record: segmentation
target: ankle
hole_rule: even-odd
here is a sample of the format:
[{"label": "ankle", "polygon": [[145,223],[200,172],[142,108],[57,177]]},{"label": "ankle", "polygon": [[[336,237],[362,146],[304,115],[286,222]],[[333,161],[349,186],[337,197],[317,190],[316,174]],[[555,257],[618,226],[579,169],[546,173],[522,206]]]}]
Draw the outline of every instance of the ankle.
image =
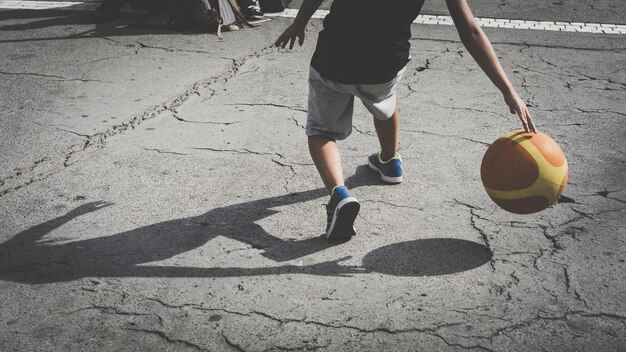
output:
[{"label": "ankle", "polygon": [[332,196],[336,188],[340,187],[344,187],[346,186],[342,183],[343,184],[336,184],[338,185],[328,187],[329,194],[332,198]]},{"label": "ankle", "polygon": [[398,155],[397,152],[394,151],[393,153],[385,153],[381,151],[379,154],[379,160],[384,163],[388,162],[389,161]]}]

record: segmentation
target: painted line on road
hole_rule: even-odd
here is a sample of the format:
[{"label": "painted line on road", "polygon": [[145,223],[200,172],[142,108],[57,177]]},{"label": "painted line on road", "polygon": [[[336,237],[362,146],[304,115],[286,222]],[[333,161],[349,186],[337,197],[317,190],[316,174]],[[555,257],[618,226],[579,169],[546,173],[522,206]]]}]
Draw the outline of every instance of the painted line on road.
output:
[{"label": "painted line on road", "polygon": [[[524,29],[569,32],[574,32],[604,34],[611,34],[622,35],[626,34],[626,25],[574,22],[541,21],[518,20],[477,17],[476,19],[482,27],[495,28]],[[454,25],[453,19],[449,16],[423,15],[419,15],[414,22],[415,24],[438,25]],[[298,9],[287,9],[281,13],[271,14],[267,14],[267,16],[294,18],[297,13]],[[323,18],[328,14],[329,10],[319,10],[314,14],[313,18]]]},{"label": "painted line on road", "polygon": [[[626,35],[626,25],[599,23],[575,22],[542,21],[519,20],[478,17],[476,19],[481,26],[487,28],[497,28],[520,29],[551,31],[587,33],[618,35]],[[90,11],[95,9],[99,3],[89,2],[34,1],[4,0],[0,0],[0,10],[57,10],[80,11]],[[454,25],[453,19],[449,16],[427,15],[419,15],[414,22],[415,24],[434,25]],[[287,9],[280,13],[267,14],[268,17],[278,17],[295,18],[298,9]],[[322,19],[328,14],[329,10],[317,10],[312,18]]]}]

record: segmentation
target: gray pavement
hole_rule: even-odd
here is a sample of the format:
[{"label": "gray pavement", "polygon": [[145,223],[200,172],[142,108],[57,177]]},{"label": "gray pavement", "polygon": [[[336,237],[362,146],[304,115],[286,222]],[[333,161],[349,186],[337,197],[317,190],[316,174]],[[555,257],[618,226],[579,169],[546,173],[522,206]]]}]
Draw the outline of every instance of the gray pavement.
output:
[{"label": "gray pavement", "polygon": [[[313,20],[306,45],[293,51],[272,49],[270,45],[291,20],[277,17],[263,26],[227,33],[223,42],[211,34],[125,29],[136,13],[128,12],[114,23],[93,25],[85,12],[49,11],[0,11],[0,287],[0,351],[267,351],[310,350],[337,351],[624,351],[626,347],[626,148],[624,144],[626,105],[626,36],[485,28],[513,84],[527,101],[539,127],[562,146],[570,166],[570,181],[561,202],[539,214],[520,216],[504,212],[488,199],[480,181],[479,166],[487,146],[502,133],[519,126],[499,95],[462,46],[453,27],[414,25],[410,65],[400,87],[401,149],[407,173],[403,184],[385,187],[365,166],[367,157],[377,146],[373,125],[364,108],[357,103],[353,136],[340,144],[348,184],[363,205],[356,226],[358,235],[346,244],[332,245],[323,240],[325,194],[308,153],[302,127],[306,120],[307,69],[321,21]],[[537,20],[624,23],[625,4],[617,2],[558,2],[534,4],[477,1],[473,6],[477,16]],[[430,1],[423,13],[446,14],[443,2]]]}]

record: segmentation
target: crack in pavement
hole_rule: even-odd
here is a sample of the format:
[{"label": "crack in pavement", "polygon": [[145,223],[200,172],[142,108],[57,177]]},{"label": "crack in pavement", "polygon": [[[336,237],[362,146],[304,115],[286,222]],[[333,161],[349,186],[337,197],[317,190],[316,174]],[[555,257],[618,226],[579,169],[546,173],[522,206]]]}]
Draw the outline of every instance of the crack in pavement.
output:
[{"label": "crack in pavement", "polygon": [[488,314],[484,314],[478,313],[488,307],[482,306],[476,306],[474,307],[469,307],[456,309],[452,309],[452,311],[462,314],[470,316],[478,316],[502,321],[509,324],[513,324],[513,320],[507,319],[501,316],[497,316]]},{"label": "crack in pavement", "polygon": [[395,208],[404,208],[415,209],[421,211],[425,210],[424,209],[420,207],[418,207],[406,205],[395,204],[387,201],[379,200],[363,199],[365,200],[360,200],[360,203],[379,203],[391,206]]},{"label": "crack in pavement", "polygon": [[327,345],[316,345],[314,346],[308,345],[293,347],[287,347],[279,345],[271,346],[273,347],[264,350],[264,352],[267,351],[276,351],[274,350],[283,351],[306,351],[313,350],[313,351],[321,349],[328,348],[332,345],[329,344]]},{"label": "crack in pavement", "polygon": [[227,345],[239,352],[247,352],[247,351],[237,344],[233,342],[222,332],[222,336]]},{"label": "crack in pavement", "polygon": [[181,122],[187,123],[206,124],[218,125],[229,126],[234,124],[243,123],[244,121],[223,122],[219,121],[204,121],[188,120],[180,117],[178,112],[177,109],[173,108],[168,108],[167,110],[171,112],[173,117],[177,120]]},{"label": "crack in pavement", "polygon": [[[219,105],[228,106],[249,106],[253,107],[262,106],[268,106],[272,107],[290,109],[288,110],[307,113],[308,111],[307,109],[296,106],[291,106],[282,104],[263,102],[261,103],[225,103]],[[306,127],[300,123],[295,117],[290,117],[290,120],[294,121],[297,126],[303,129]],[[212,91],[211,97],[203,100],[205,101],[211,98],[216,93]]]},{"label": "crack in pavement", "polygon": [[[194,147],[191,149],[197,150],[217,152],[222,152],[240,154],[248,154],[262,156],[276,156],[280,159],[287,159],[283,155],[277,152],[272,153],[268,152],[260,152],[251,150],[246,148],[238,149],[224,149],[208,147]],[[285,163],[273,157],[269,159],[274,163],[282,167],[289,168],[293,175],[298,175],[293,165]]]},{"label": "crack in pavement", "polygon": [[566,291],[567,292],[569,293],[573,291],[574,295],[575,295],[576,299],[584,304],[585,308],[588,308],[588,303],[572,285],[572,280],[568,269],[568,265],[561,262],[561,266],[564,274]]},{"label": "crack in pavement", "polygon": [[[528,41],[518,42],[496,41],[491,41],[491,44],[495,46],[502,45],[506,45],[525,48],[537,47],[553,49],[566,50],[583,51],[606,52],[608,51],[616,53],[620,53],[626,51],[626,48],[597,48],[581,47],[562,45],[556,45],[533,43],[529,43]],[[426,41],[430,41],[440,43],[448,43],[463,44],[460,40],[421,37],[413,36],[410,41],[417,41],[421,40]]]},{"label": "crack in pavement", "polygon": [[563,248],[558,242],[558,237],[560,237],[555,235],[555,236],[551,235],[548,231],[549,227],[544,225],[539,225],[539,229],[540,227],[542,229],[542,233],[545,238],[549,240],[552,245],[552,249],[550,253],[552,255],[553,255],[559,250],[563,250]]},{"label": "crack in pavement", "polygon": [[110,60],[117,59],[121,58],[125,56],[131,56],[134,54],[121,54],[119,55],[112,56],[101,58],[100,58],[84,62],[83,64],[88,65]]},{"label": "crack in pavement", "polygon": [[[68,151],[65,155],[60,157],[61,161],[59,163],[61,167],[48,174],[33,175],[27,180],[19,184],[0,191],[0,197],[39,181],[45,180],[49,177],[70,166],[70,159],[77,154],[82,152],[91,146],[105,144],[106,140],[111,137],[133,129],[146,120],[154,118],[158,116],[165,111],[170,111],[186,102],[190,96],[198,94],[199,90],[206,88],[218,82],[226,82],[236,76],[242,66],[250,60],[259,58],[275,51],[274,46],[268,46],[255,51],[250,54],[246,54],[233,60],[232,64],[221,73],[215,76],[195,82],[192,86],[181,93],[171,101],[152,107],[136,115],[129,120],[111,127],[106,130],[87,137],[80,144],[76,144],[68,147]],[[14,176],[2,179],[2,183],[6,185],[6,181],[17,178]],[[44,157],[47,159],[52,159],[52,157]]]},{"label": "crack in pavement", "polygon": [[502,113],[498,113],[493,111],[478,109],[474,108],[460,107],[446,106],[430,103],[434,105],[447,108],[453,110],[462,110],[467,111],[476,112],[494,115],[498,117],[506,117],[507,115]]},{"label": "crack in pavement", "polygon": [[463,140],[479,144],[486,146],[490,146],[490,143],[487,143],[482,141],[476,140],[469,138],[456,135],[450,135],[427,131],[421,130],[414,130],[410,129],[400,128],[400,131],[410,132],[423,134],[435,136],[443,138],[451,138],[459,140]]},{"label": "crack in pavement", "polygon": [[159,337],[170,343],[178,344],[182,344],[188,347],[190,347],[200,351],[210,352],[210,350],[204,348],[199,345],[183,339],[177,338],[173,338],[168,335],[164,332],[159,330],[154,329],[134,328],[127,327],[123,330],[140,332],[158,336]]},{"label": "crack in pavement", "polygon": [[576,107],[575,109],[579,111],[580,113],[599,114],[615,114],[623,116],[626,116],[626,113],[617,111],[614,111],[606,109],[597,109],[587,110]]},{"label": "crack in pavement", "polygon": [[[620,212],[626,210],[626,207],[623,208],[609,209],[593,212],[592,213],[584,211],[577,209],[572,206],[571,205],[571,210],[580,215],[580,218],[576,220],[581,220],[582,218],[586,218],[595,222],[599,221],[594,216],[611,213]],[[574,221],[569,221],[566,223],[572,222]]]},{"label": "crack in pavement", "polygon": [[208,147],[194,147],[190,149],[199,150],[217,152],[235,153],[238,154],[248,154],[264,156],[271,155],[275,155],[275,153],[263,152],[254,151],[246,148],[238,149],[224,149]]},{"label": "crack in pavement", "polygon": [[[395,329],[380,326],[372,328],[363,327],[335,322],[330,323],[312,320],[306,317],[298,318],[277,317],[271,314],[255,310],[244,312],[222,308],[215,308],[205,307],[201,304],[191,303],[173,304],[157,297],[144,297],[140,300],[155,302],[168,309],[189,309],[212,313],[229,314],[250,319],[261,318],[267,319],[280,325],[293,324],[305,324],[327,329],[345,329],[364,334],[374,334],[379,333],[391,335],[421,333],[438,338],[448,346],[487,351],[493,351],[479,343],[465,344],[459,341],[452,342],[449,337],[442,336],[441,329],[468,326],[466,318],[459,321],[440,324],[429,327],[411,327]],[[596,312],[585,310],[574,310],[559,316],[544,316],[541,311],[531,318],[514,323],[510,320],[486,314],[481,315],[487,318],[496,319],[508,324],[497,328],[485,335],[468,336],[455,334],[453,329],[450,333],[455,336],[462,339],[474,339],[489,340],[492,344],[494,338],[511,333],[516,330],[528,327],[540,321],[556,321],[567,320],[574,315],[589,318],[606,318],[618,320],[626,327],[626,316],[614,313]],[[122,329],[141,332],[156,335],[171,343],[180,343],[192,348],[203,351],[208,350],[198,344],[179,338],[175,338],[158,329],[128,327]],[[112,306],[93,306],[82,308],[63,314],[69,314],[94,309],[105,314],[117,314],[127,316],[157,316],[162,327],[163,321],[158,314],[129,312]],[[246,351],[243,347],[228,338],[226,334],[222,332],[225,343],[230,347],[238,351]],[[475,316],[471,310],[475,310],[481,307],[473,307],[462,310],[454,310],[460,314]],[[309,349],[323,348],[323,346],[306,345],[301,347]],[[299,348],[286,347],[287,350]]]},{"label": "crack in pavement", "polygon": [[384,333],[392,335],[397,334],[417,332],[424,333],[433,333],[443,328],[454,326],[463,325],[465,322],[460,322],[446,323],[426,328],[413,327],[413,328],[390,329],[385,327],[367,328],[352,325],[328,323],[313,320],[309,320],[306,316],[298,319],[294,318],[280,318],[267,313],[255,310],[248,312],[244,312],[222,308],[208,308],[200,304],[186,303],[179,305],[168,303],[160,299],[152,297],[146,297],[144,299],[156,302],[167,308],[176,309],[188,308],[211,312],[219,312],[248,318],[261,317],[268,319],[281,325],[292,323],[311,325],[325,328],[342,329],[347,329],[356,331],[362,333]]},{"label": "crack in pavement", "polygon": [[161,154],[167,154],[180,155],[185,156],[190,154],[177,152],[168,151],[163,149],[155,148],[151,148],[141,147],[145,150],[150,151],[155,151]]},{"label": "crack in pavement", "polygon": [[[61,312],[61,314],[74,314],[80,312],[91,310],[96,310],[103,314],[106,314],[136,317],[147,316],[155,316],[158,320],[159,326],[164,326],[164,319],[159,315],[155,313],[143,313],[121,310],[119,307],[109,306],[92,305],[92,306],[81,308],[67,312]],[[180,343],[200,351],[210,351],[187,340],[171,337],[161,330],[135,327],[126,327],[122,330],[141,332],[158,336],[170,343]],[[162,303],[161,301],[151,299],[153,300]]]},{"label": "crack in pavement", "polygon": [[[293,176],[297,175],[297,173],[294,168],[293,165],[283,163],[273,158],[271,158],[271,161],[280,166],[289,168],[292,173]],[[277,153],[274,154],[278,155],[280,158],[284,158],[283,156]],[[287,185],[285,185],[285,189],[287,189]],[[288,180],[287,183],[288,185]]]},{"label": "crack in pavement", "polygon": [[526,77],[522,77],[522,82],[520,82],[520,85],[525,92],[526,96],[530,96],[531,97],[526,99],[526,105],[529,107],[537,108],[540,106],[539,105],[535,103],[536,99],[535,94],[531,92],[527,83]]},{"label": "crack in pavement", "polygon": [[435,337],[437,337],[442,340],[445,344],[451,347],[460,347],[464,349],[472,350],[477,349],[484,351],[490,352],[494,352],[494,351],[483,346],[479,344],[471,346],[466,346],[462,344],[458,343],[451,343],[441,336],[436,334],[428,334]]},{"label": "crack in pavement", "polygon": [[[602,191],[596,192],[596,195],[603,197],[603,198],[613,200],[621,203],[626,204],[626,200],[623,200],[619,198],[614,197],[610,197],[609,194],[611,193],[620,192],[624,190],[622,189],[613,191],[609,191],[605,189],[606,190]],[[622,153],[622,154],[626,154],[626,153]]]},{"label": "crack in pavement", "polygon": [[131,43],[125,43],[114,39],[109,37],[95,37],[106,40],[108,44],[116,46],[120,46],[135,49],[135,56],[143,49],[161,50],[166,52],[173,53],[181,52],[199,54],[208,55],[212,55],[213,53],[207,51],[186,49],[173,48],[149,45],[139,41],[135,41]]},{"label": "crack in pavement", "polygon": [[[573,69],[569,71],[555,64],[548,61],[543,58],[538,58],[543,62],[562,71],[563,72],[549,72],[543,71],[520,65],[515,66],[528,72],[532,72],[544,75],[555,75],[577,79],[577,81],[594,81],[604,83],[608,85],[617,85],[617,88],[609,88],[608,86],[603,88],[591,87],[578,84],[576,86],[566,81],[566,86],[570,91],[574,88],[583,88],[616,91],[621,91],[626,90],[626,84],[621,82],[616,81],[610,78],[600,78],[588,75]],[[536,58],[532,54],[530,58]]]},{"label": "crack in pavement", "polygon": [[357,124],[353,124],[352,129],[353,127],[353,130],[362,135],[369,136],[377,137],[375,136],[377,136],[375,132],[373,131],[364,131],[360,129],[360,128],[355,125]]},{"label": "crack in pavement", "polygon": [[[554,255],[559,250],[564,250],[558,241],[561,236],[569,236],[576,239],[575,232],[568,228],[559,235],[551,235],[549,229],[555,229],[554,226],[539,225],[537,226],[530,226],[522,224],[511,223],[510,226],[518,228],[540,228],[544,237],[551,243],[550,255]],[[472,205],[464,203],[454,198],[454,203],[468,207],[472,216],[470,220],[472,227],[479,232],[486,246],[491,253],[491,261],[492,269],[495,273],[495,254],[491,246],[489,237],[485,231],[476,224],[476,219],[482,219],[490,221],[477,214],[477,211],[482,209]],[[565,291],[569,294],[573,294],[574,298],[583,304],[585,308],[588,308],[588,303],[577,289],[573,286],[571,276],[569,272],[567,264],[550,261],[549,262],[560,266],[564,274]],[[546,251],[540,248],[540,253],[524,253],[531,255],[534,259],[534,266],[535,270],[540,270],[537,265],[539,259],[544,256]],[[511,284],[517,284],[521,281],[513,272],[508,275],[514,280]],[[504,293],[504,287],[495,286],[498,294]],[[511,299],[510,293],[506,293],[506,298]],[[504,261],[506,259],[498,259]]]},{"label": "crack in pavement", "polygon": [[477,225],[476,222],[477,215],[475,214],[473,209],[470,209],[471,216],[470,221],[471,226],[479,233],[482,239],[490,254],[490,264],[493,272],[496,271],[494,258],[495,254],[490,242],[490,239],[486,232]]},{"label": "crack in pavement", "polygon": [[281,108],[285,108],[294,111],[303,112],[307,114],[308,110],[297,106],[292,106],[274,103],[262,102],[260,103],[225,103],[220,105],[229,106],[249,106],[253,107],[262,106],[267,106]]},{"label": "crack in pavement", "polygon": [[68,315],[86,311],[91,310],[96,310],[103,314],[117,315],[126,316],[137,316],[135,317],[144,316],[152,316],[156,317],[158,321],[160,326],[163,326],[164,320],[161,316],[155,313],[141,313],[122,310],[118,308],[120,307],[108,306],[90,305],[92,306],[80,308],[72,311],[60,312],[61,314]]},{"label": "crack in pavement", "polygon": [[67,133],[68,133],[84,138],[91,138],[93,135],[82,134],[74,131],[70,130],[57,126],[52,125],[48,125],[46,126],[51,127]]},{"label": "crack in pavement", "polygon": [[[435,70],[430,67],[433,61],[443,56],[444,54],[453,52],[446,48],[446,50],[437,55],[430,58],[426,58],[423,66],[419,66],[413,69],[413,73],[411,77],[419,77],[419,73],[423,72],[427,70]],[[414,82],[409,81],[409,77],[407,77],[405,85],[410,92],[401,98],[405,99],[414,93],[424,93],[413,88],[412,84],[420,81],[418,80]]]},{"label": "crack in pavement", "polygon": [[[477,211],[485,211],[485,209],[469,204],[462,202],[453,197],[453,202],[448,203],[457,204],[469,208],[472,217],[492,223],[497,226],[508,226],[512,228],[537,229],[541,229],[543,236],[549,241],[550,245],[549,255],[553,255],[558,251],[564,249],[558,241],[562,236],[567,236],[579,241],[579,240],[576,236],[576,231],[585,231],[585,227],[573,226],[567,226],[565,229],[564,226],[576,221],[586,218],[595,220],[586,213],[574,210],[584,214],[557,225],[552,224],[544,225],[530,225],[524,222],[514,221],[510,221],[507,223],[496,222],[477,213]],[[523,253],[528,254],[538,254],[531,252],[512,252],[504,254],[519,254]],[[549,230],[554,230],[559,232],[560,234],[552,235]],[[477,225],[474,218],[472,225],[478,231]],[[616,209],[615,211],[624,210],[622,209]],[[539,256],[543,255],[542,251]],[[482,233],[481,236],[485,240]]]},{"label": "crack in pavement", "polygon": [[[463,202],[455,198],[453,198],[453,202],[447,202],[449,203],[461,205],[468,208],[475,210],[486,210],[480,207]],[[487,220],[486,218],[485,220]],[[490,219],[489,221],[491,221]]]},{"label": "crack in pavement", "polygon": [[538,313],[535,317],[508,326],[496,329],[493,333],[485,338],[491,340],[497,336],[502,335],[506,335],[511,332],[523,328],[528,327],[540,321],[548,320],[549,321],[559,321],[568,320],[570,316],[578,315],[584,317],[610,318],[619,320],[623,322],[626,321],[626,316],[622,316],[617,314],[607,313],[598,313],[583,311],[571,311],[561,316],[542,316]]},{"label": "crack in pavement", "polygon": [[208,54],[212,54],[211,52],[199,50],[181,49],[175,49],[171,48],[163,47],[148,45],[138,41],[134,42],[138,45],[139,49],[147,49],[162,50],[168,52],[185,52],[189,53]]},{"label": "crack in pavement", "polygon": [[[424,64],[423,66],[419,66],[414,69],[417,72],[422,72],[428,69],[430,69],[431,61],[441,56],[436,56],[430,59],[426,59]],[[416,73],[414,73],[414,76],[418,74]]]},{"label": "crack in pavement", "polygon": [[300,123],[295,117],[291,117],[290,119],[296,124],[296,126],[300,127],[301,129],[305,129],[305,126],[301,124]]},{"label": "crack in pavement", "polygon": [[490,264],[493,272],[495,273],[496,270],[495,265],[495,254],[491,244],[489,235],[481,228],[480,228],[476,222],[477,219],[492,221],[481,216],[475,212],[479,210],[484,210],[482,208],[461,202],[454,198],[454,203],[464,206],[468,208],[470,213],[470,224],[479,234],[490,254]]},{"label": "crack in pavement", "polygon": [[[561,316],[542,316],[540,311],[537,315],[529,319],[507,325],[496,329],[489,335],[462,335],[454,334],[458,337],[465,339],[475,339],[488,340],[492,345],[494,338],[501,336],[505,336],[509,337],[508,334],[514,331],[524,328],[529,327],[534,324],[541,321],[560,321],[567,320],[572,316],[578,316],[588,318],[607,318],[619,320],[621,324],[626,326],[626,317],[620,315],[608,313],[602,313],[604,312],[597,313],[585,311],[570,311]],[[510,323],[510,321],[496,317],[487,316],[487,317],[505,321]],[[616,336],[606,331],[602,331],[607,334],[615,337]],[[462,312],[466,314],[470,313]]]},{"label": "crack in pavement", "polygon": [[[536,107],[536,109],[546,112],[550,112],[564,114],[603,114],[601,115],[609,114],[613,114],[617,115],[626,116],[626,113],[622,112],[605,109],[595,109],[587,110],[577,107],[573,107],[569,109],[552,109],[546,108]],[[565,125],[567,124],[562,124]]]},{"label": "crack in pavement", "polygon": [[[51,159],[48,157],[44,157],[34,161],[32,165],[27,168],[19,168],[15,169],[15,174],[11,175],[0,180],[0,185],[3,185],[10,181],[19,177],[25,174],[33,173],[38,166],[46,161]],[[10,191],[18,189],[26,186],[36,181],[35,177],[30,177],[30,179],[26,181],[24,185],[19,185],[12,189],[11,188],[0,191],[0,197],[10,192]]]},{"label": "crack in pavement", "polygon": [[607,90],[626,90],[626,83],[619,82],[615,81],[610,78],[600,78],[591,76],[583,73],[579,71],[574,70],[578,75],[586,78],[590,81],[607,82],[605,83],[617,85],[620,89],[604,89]]},{"label": "crack in pavement", "polygon": [[79,78],[69,78],[57,75],[44,74],[31,72],[14,72],[0,71],[0,74],[7,75],[30,76],[45,78],[55,80],[53,81],[71,82],[76,81],[83,82],[112,83],[112,82]]}]

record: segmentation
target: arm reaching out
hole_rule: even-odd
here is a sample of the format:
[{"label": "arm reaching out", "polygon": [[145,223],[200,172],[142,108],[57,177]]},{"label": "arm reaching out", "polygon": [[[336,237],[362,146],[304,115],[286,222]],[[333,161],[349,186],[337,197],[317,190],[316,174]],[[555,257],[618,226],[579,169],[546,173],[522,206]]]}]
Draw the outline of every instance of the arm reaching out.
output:
[{"label": "arm reaching out", "polygon": [[293,23],[281,34],[274,44],[277,47],[285,48],[288,43],[291,50],[295,43],[297,37],[299,45],[302,46],[304,42],[306,29],[308,22],[312,16],[319,7],[323,0],[304,0]]},{"label": "arm reaching out", "polygon": [[446,0],[448,8],[456,26],[462,42],[474,59],[495,85],[502,93],[505,101],[509,108],[512,114],[517,114],[521,121],[526,132],[537,132],[532,118],[525,103],[520,98],[508,79],[488,39],[476,21],[466,0]]}]

